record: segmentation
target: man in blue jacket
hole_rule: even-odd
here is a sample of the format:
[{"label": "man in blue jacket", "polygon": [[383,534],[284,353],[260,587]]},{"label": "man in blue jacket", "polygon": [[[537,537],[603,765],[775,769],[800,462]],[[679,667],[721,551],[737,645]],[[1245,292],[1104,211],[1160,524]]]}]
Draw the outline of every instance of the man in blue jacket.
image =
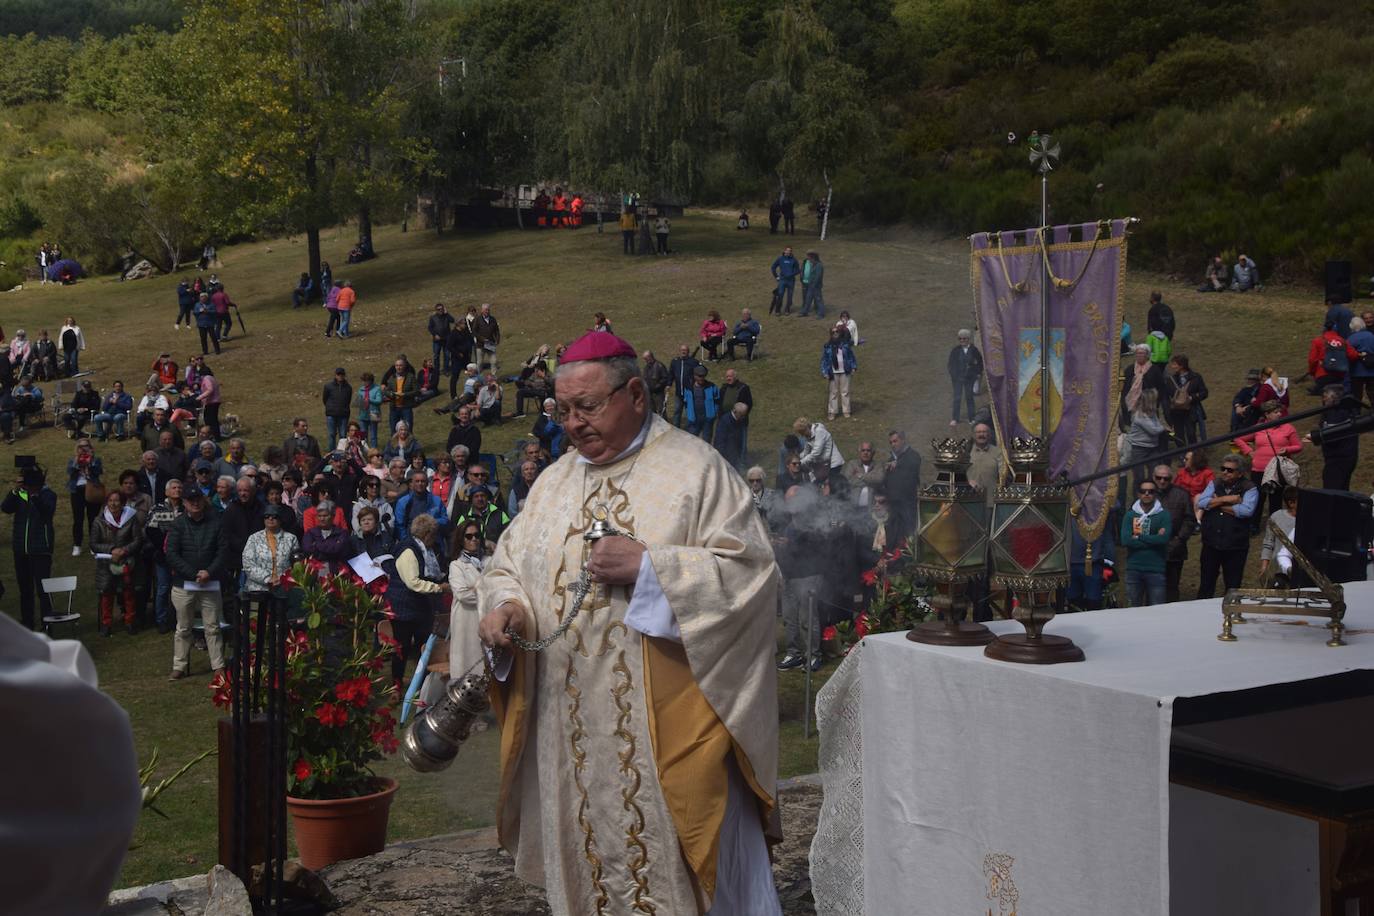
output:
[{"label": "man in blue jacket", "polygon": [[397,500],[395,508],[395,537],[398,542],[410,536],[410,522],[424,513],[432,516],[438,525],[441,534],[447,530],[449,520],[446,511],[444,502],[428,490],[428,475],[422,470],[412,471],[408,480],[408,492]]},{"label": "man in blue jacket", "polygon": [[131,396],[125,392],[122,381],[116,380],[110,393],[105,396],[99,413],[93,418],[96,432],[100,441],[107,441],[112,427],[119,441],[126,439],[127,421],[133,409],[133,402]]},{"label": "man in blue jacket", "polygon": [[34,595],[38,595],[42,616],[53,614],[51,598],[40,586],[41,580],[51,575],[54,540],[54,519],[57,502],[56,494],[46,486],[43,471],[32,465],[22,469],[20,482],[6,496],[0,506],[0,510],[14,516],[12,544],[15,575],[20,592],[21,619],[25,627],[35,630]]},{"label": "man in blue jacket", "polygon": [[[771,273],[777,284],[774,295],[774,305],[779,313],[791,313],[792,304],[796,281],[801,269],[799,261],[794,257],[792,247],[784,247],[782,254],[771,265]],[[784,292],[786,297],[785,307],[783,303]],[[771,314],[775,309],[769,309]]]}]

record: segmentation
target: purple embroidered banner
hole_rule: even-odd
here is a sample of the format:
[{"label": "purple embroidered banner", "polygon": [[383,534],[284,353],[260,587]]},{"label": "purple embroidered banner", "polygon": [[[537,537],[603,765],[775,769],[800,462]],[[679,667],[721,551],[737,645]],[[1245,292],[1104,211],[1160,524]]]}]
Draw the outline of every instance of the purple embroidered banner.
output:
[{"label": "purple embroidered banner", "polygon": [[[975,313],[995,427],[1004,454],[1013,437],[1040,436],[1041,283],[1047,259],[1050,277],[1048,348],[1050,376],[1046,402],[1049,415],[1051,476],[1076,477],[1113,466],[1117,460],[1114,422],[1119,394],[1119,344],[1127,253],[1126,220],[1049,228],[1042,247],[1039,229],[972,236],[971,276],[975,298]],[[1115,475],[1073,488],[1081,534],[1090,542],[1100,534],[1117,487]]]}]

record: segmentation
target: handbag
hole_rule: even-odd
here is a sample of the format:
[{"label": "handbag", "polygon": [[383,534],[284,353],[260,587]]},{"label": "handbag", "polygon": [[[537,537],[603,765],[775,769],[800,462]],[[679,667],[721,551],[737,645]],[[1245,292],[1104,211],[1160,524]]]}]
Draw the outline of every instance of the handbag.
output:
[{"label": "handbag", "polygon": [[[1266,492],[1280,491],[1288,486],[1299,487],[1301,479],[1301,470],[1297,463],[1288,457],[1276,454],[1264,471],[1261,486]],[[1266,438],[1270,441],[1271,450],[1275,449],[1271,437],[1266,430]]]},{"label": "handbag", "polygon": [[84,498],[86,503],[92,505],[100,505],[104,503],[106,498],[106,488],[101,482],[88,480],[84,487]]}]

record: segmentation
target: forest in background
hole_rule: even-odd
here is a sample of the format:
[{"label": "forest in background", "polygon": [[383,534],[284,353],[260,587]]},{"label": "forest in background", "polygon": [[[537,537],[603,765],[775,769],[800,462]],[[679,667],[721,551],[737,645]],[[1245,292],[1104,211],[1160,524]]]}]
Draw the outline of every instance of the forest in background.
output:
[{"label": "forest in background", "polygon": [[41,239],[53,238],[93,269],[112,268],[126,248],[166,269],[195,256],[204,240],[304,232],[316,268],[319,228],[349,221],[364,235],[374,220],[395,221],[418,194],[458,203],[489,188],[556,179],[586,193],[637,190],[646,197],[703,205],[758,205],[783,188],[799,203],[816,199],[832,181],[836,216],[863,223],[911,222],[957,232],[1028,227],[1038,220],[1038,191],[1024,141],[1032,129],[1054,133],[1064,152],[1051,184],[1055,222],[1130,215],[1143,219],[1133,243],[1137,263],[1193,275],[1213,252],[1255,256],[1265,273],[1311,282],[1328,257],[1352,258],[1365,273],[1374,259],[1374,86],[1371,2],[1184,0],[1162,5],[1103,0],[332,0],[306,6],[283,0],[0,0],[0,194],[0,289],[13,285]]}]

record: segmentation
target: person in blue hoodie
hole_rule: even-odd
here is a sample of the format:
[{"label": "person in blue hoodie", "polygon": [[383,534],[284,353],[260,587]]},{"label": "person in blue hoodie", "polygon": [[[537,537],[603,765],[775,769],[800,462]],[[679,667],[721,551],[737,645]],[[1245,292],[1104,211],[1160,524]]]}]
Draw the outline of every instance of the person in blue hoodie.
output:
[{"label": "person in blue hoodie", "polygon": [[100,411],[93,418],[95,430],[100,441],[107,441],[112,429],[120,442],[127,438],[127,422],[134,405],[131,397],[124,389],[122,381],[115,379],[111,392],[106,395],[101,404]]},{"label": "person in blue hoodie", "polygon": [[1121,544],[1129,551],[1125,581],[1127,596],[1130,606],[1147,606],[1166,603],[1166,567],[1168,543],[1172,533],[1170,516],[1159,501],[1157,485],[1149,478],[1145,478],[1137,488],[1137,500],[1123,517],[1120,535]]},{"label": "person in blue hoodie", "polygon": [[[777,284],[773,298],[773,308],[770,308],[770,313],[790,313],[797,279],[801,271],[800,264],[793,254],[793,249],[789,246],[784,248],[782,254],[772,262],[770,271]],[[783,303],[784,292],[786,298],[785,307]]]},{"label": "person in blue hoodie", "polygon": [[693,370],[693,380],[691,386],[684,392],[683,399],[686,423],[684,427],[686,431],[703,439],[708,443],[712,442],[714,425],[719,410],[720,398],[719,388],[706,380],[707,367],[699,364]]}]

